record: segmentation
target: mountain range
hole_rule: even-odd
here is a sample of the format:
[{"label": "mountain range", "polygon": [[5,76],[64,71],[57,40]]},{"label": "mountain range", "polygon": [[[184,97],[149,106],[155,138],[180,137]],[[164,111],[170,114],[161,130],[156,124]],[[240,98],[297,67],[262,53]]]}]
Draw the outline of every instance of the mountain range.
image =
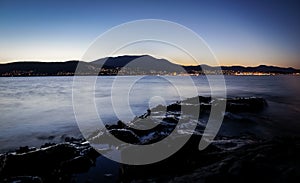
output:
[{"label": "mountain range", "polygon": [[[80,75],[114,75],[122,73],[123,75],[148,74],[159,74],[182,73],[199,74],[208,73],[212,74],[218,70],[218,67],[208,66],[210,65],[184,66],[175,64],[165,59],[158,59],[148,55],[126,55],[122,56],[102,58],[91,62],[77,61],[55,62],[15,62],[3,64],[0,64],[0,76],[45,76],[68,75],[73,75],[79,63],[81,67],[77,70]],[[295,69],[291,67],[287,68],[272,66],[261,65],[256,67],[230,66],[222,66],[221,68],[224,74],[236,73],[253,72],[280,74],[291,74],[300,73],[300,69]]]}]

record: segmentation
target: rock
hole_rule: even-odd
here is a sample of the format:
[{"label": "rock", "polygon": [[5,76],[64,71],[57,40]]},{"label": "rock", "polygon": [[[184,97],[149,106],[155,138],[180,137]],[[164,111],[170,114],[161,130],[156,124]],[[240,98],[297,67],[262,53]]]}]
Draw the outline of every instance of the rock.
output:
[{"label": "rock", "polygon": [[115,124],[111,125],[105,125],[106,129],[110,130],[113,129],[122,129],[127,127],[127,125],[123,123],[123,122],[119,120],[115,126]]},{"label": "rock", "polygon": [[[212,105],[217,105],[222,99],[212,99],[209,97],[202,97],[198,96],[181,102],[177,102],[166,107],[161,105],[152,109],[142,116],[147,123],[152,121],[156,126],[151,129],[143,130],[139,130],[127,125],[120,120],[116,124],[110,125],[106,125],[106,129],[99,130],[92,134],[88,141],[92,143],[109,144],[110,142],[108,137],[112,135],[127,143],[144,145],[154,143],[163,139],[175,130],[178,130],[177,125],[180,118],[185,124],[180,126],[180,130],[185,130],[186,126],[197,123],[196,131],[200,133],[194,133],[185,145],[177,152],[165,160],[149,165],[136,166],[122,165],[122,174],[120,178],[120,182],[130,182],[134,180],[138,182],[146,180],[161,182],[171,181],[180,182],[188,181],[193,182],[197,181],[212,182],[254,182],[256,178],[262,177],[262,180],[285,180],[289,181],[295,178],[299,178],[299,147],[300,139],[283,139],[271,141],[264,141],[250,136],[244,137],[239,137],[235,136],[227,137],[218,136],[215,141],[202,151],[197,150],[205,124],[200,119],[192,120],[192,111],[200,107],[200,116],[205,118],[209,113]],[[91,166],[94,166],[99,153],[80,138],[69,137],[64,134],[61,139],[66,141],[60,144],[46,143],[39,149],[32,149],[27,146],[21,147],[14,153],[7,153],[0,156],[0,182],[14,180],[27,181],[32,182],[42,180],[45,182],[70,182],[72,175],[88,171]],[[227,113],[229,117],[235,117],[241,115],[237,113],[245,113],[258,112],[264,109],[267,105],[266,101],[261,98],[233,98],[227,100]],[[176,142],[181,141],[182,135],[175,135],[172,139]],[[131,123],[138,126],[141,118],[136,118]],[[126,147],[122,147],[121,156],[129,152]],[[181,113],[182,108],[188,109],[186,114]],[[36,175],[37,179],[35,180],[31,175]],[[111,174],[107,174],[106,177],[111,177]],[[46,137],[47,140],[53,137]]]},{"label": "rock", "polygon": [[[13,153],[8,153],[0,155],[0,182],[45,182],[70,182],[72,174],[86,172],[94,163],[99,155],[99,153],[87,144],[77,144],[65,143],[54,145],[48,144],[43,145],[43,148],[32,151],[25,152],[29,149],[27,148],[21,148],[23,152],[19,154]],[[37,176],[30,176],[35,175]]]},{"label": "rock", "polygon": [[108,131],[117,138],[125,142],[135,144],[140,143],[139,137],[132,131],[127,129],[112,129]]},{"label": "rock", "polygon": [[33,147],[24,146],[22,147],[21,147],[15,151],[17,152],[15,153],[20,154],[25,153],[36,150],[37,149]]},{"label": "rock", "polygon": [[227,102],[226,111],[235,113],[242,112],[258,112],[262,110],[266,107],[267,107],[267,103],[265,99],[261,98],[252,97],[250,98],[243,98],[227,99]]},{"label": "rock", "polygon": [[92,160],[96,160],[96,158],[100,156],[100,153],[97,151],[92,147],[87,147],[89,148],[86,148],[81,151],[81,155],[87,156],[88,157]]},{"label": "rock", "polygon": [[172,125],[172,126],[177,124],[178,122],[178,120],[172,117],[167,117],[162,120],[165,122],[167,122],[166,126],[167,125]]},{"label": "rock", "polygon": [[74,158],[63,162],[61,164],[61,171],[65,172],[63,173],[69,173],[67,174],[74,173],[79,173],[88,171],[89,168],[93,165],[93,161],[87,157],[85,156],[78,156]]},{"label": "rock", "polygon": [[3,183],[12,183],[10,182],[17,183],[41,183],[43,182],[41,178],[37,176],[15,176],[17,177],[13,177],[6,179],[3,180]]},{"label": "rock", "polygon": [[[122,179],[124,182],[134,180],[138,182],[144,180],[151,178],[153,178],[158,182],[173,182],[177,183],[188,182],[244,182],[248,183],[259,182],[297,182],[300,177],[300,169],[299,165],[300,161],[299,155],[300,151],[300,138],[297,139],[292,138],[288,139],[276,139],[269,141],[261,141],[240,147],[240,148],[228,151],[217,149],[212,145],[209,146],[212,147],[204,150],[205,151],[197,152],[192,146],[184,148],[169,158],[159,163],[146,166],[139,166],[139,168],[126,165],[123,172]],[[194,144],[197,141],[191,142],[190,145]],[[293,144],[290,143],[292,139]]]},{"label": "rock", "polygon": [[112,177],[114,175],[112,174],[108,173],[103,175],[106,177]]},{"label": "rock", "polygon": [[[139,124],[141,117],[137,118],[131,122],[131,126],[127,125],[121,121],[118,121],[117,124],[110,125],[106,125],[106,129],[108,129],[109,133],[113,135],[119,139],[127,143],[136,144],[146,144],[158,142],[164,138],[169,134],[175,129],[179,119],[182,119],[182,117],[192,115],[196,115],[194,111],[199,111],[200,106],[200,115],[208,115],[211,109],[211,105],[216,105],[220,102],[225,101],[222,99],[215,99],[213,100],[209,97],[202,97],[200,96],[187,99],[181,102],[177,102],[166,107],[160,105],[148,111],[148,113],[154,112],[152,118],[147,118],[147,124],[152,123],[158,123],[150,120],[156,119],[154,114],[157,113],[162,116],[161,112],[164,113],[167,108],[167,112],[161,122],[151,129],[143,130],[138,130]],[[263,109],[267,105],[265,100],[261,98],[255,98],[235,98],[227,100],[227,110],[231,112],[226,112],[227,116],[231,113],[231,116],[238,116],[232,113],[243,112],[251,112]],[[107,135],[105,131],[104,134],[98,142],[106,143],[110,143]],[[249,123],[253,124],[252,119],[242,118],[238,121],[245,123]],[[198,124],[197,127],[198,132],[203,131],[205,126]],[[184,114],[177,113],[184,108]],[[142,117],[145,121],[145,115],[142,115]],[[151,138],[153,139],[144,139],[147,137]],[[159,134],[164,134],[159,137],[158,133]],[[149,135],[154,133],[157,135]],[[134,126],[135,128],[130,127]]]},{"label": "rock", "polygon": [[55,143],[45,143],[45,144],[40,147],[43,148],[44,148],[56,145]]},{"label": "rock", "polygon": [[60,145],[55,145],[47,148],[43,150],[41,149],[34,151],[26,153],[20,154],[10,154],[6,155],[6,159],[5,164],[1,173],[8,175],[30,174],[43,174],[46,172],[50,171],[58,165],[63,161],[75,157],[76,153],[76,148],[67,144],[58,144]]},{"label": "rock", "polygon": [[207,104],[211,102],[211,97],[207,97],[199,96],[198,97],[194,97],[186,99],[187,100],[182,101],[182,103],[194,104],[198,104],[205,103]]},{"label": "rock", "polygon": [[74,143],[80,143],[84,141],[85,140],[81,138],[67,137],[65,138],[65,142]]},{"label": "rock", "polygon": [[167,107],[167,111],[181,111],[181,105],[178,103],[174,103],[176,104],[172,104],[168,106]]}]

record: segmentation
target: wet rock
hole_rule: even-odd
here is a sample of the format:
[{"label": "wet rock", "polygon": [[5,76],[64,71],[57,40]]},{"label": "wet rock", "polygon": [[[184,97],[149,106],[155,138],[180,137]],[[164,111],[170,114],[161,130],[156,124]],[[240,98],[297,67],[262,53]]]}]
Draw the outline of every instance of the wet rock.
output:
[{"label": "wet rock", "polygon": [[74,158],[63,162],[61,164],[61,171],[65,172],[63,173],[68,173],[68,174],[72,173],[76,173],[85,172],[93,165],[93,161],[89,158],[85,156],[78,156]]},{"label": "wet rock", "polygon": [[17,152],[15,153],[20,154],[25,153],[36,150],[36,148],[27,146],[22,146],[24,147],[21,147],[15,151]]},{"label": "wet rock", "polygon": [[172,104],[168,106],[167,107],[167,111],[181,111],[181,107],[180,103],[174,103],[176,104]]},{"label": "wet rock", "polygon": [[[243,98],[230,98],[226,99],[226,103],[227,103],[226,107],[226,111],[229,112],[237,113],[242,112],[258,112],[262,110],[266,107],[267,107],[267,102],[265,99],[258,97],[245,97]],[[195,97],[187,99],[181,102],[181,104],[188,104],[201,105],[200,110],[201,108],[201,112],[210,111],[211,107],[211,105],[216,105],[224,99],[213,99],[210,97],[204,97],[198,96],[200,97]],[[172,110],[180,110],[179,104],[174,104],[170,106],[171,111]]]},{"label": "wet rock", "polygon": [[194,97],[186,99],[187,100],[182,101],[182,103],[194,104],[198,104],[205,103],[207,104],[211,102],[212,98],[211,100],[211,97],[207,97],[199,96],[198,97]]},{"label": "wet rock", "polygon": [[266,107],[267,107],[267,103],[265,99],[261,98],[252,97],[250,98],[241,98],[227,99],[227,102],[226,111],[235,113],[242,112],[258,112],[262,110]]},{"label": "wet rock", "polygon": [[127,129],[112,129],[108,131],[110,132],[110,133],[119,139],[128,143],[130,143],[135,144],[140,143],[139,137],[132,131]]},{"label": "wet rock", "polygon": [[96,160],[96,158],[100,156],[100,153],[97,151],[92,147],[88,147],[88,148],[83,149],[80,154],[84,156],[86,156],[90,158],[92,160]]},{"label": "wet rock", "polygon": [[[144,116],[136,118],[131,122],[131,126],[129,126],[121,121],[118,121],[117,124],[110,125],[106,125],[106,129],[108,129],[108,132],[118,138],[118,139],[128,143],[135,144],[145,144],[154,143],[163,139],[174,130],[179,120],[189,115],[194,116],[198,116],[199,110],[200,108],[200,115],[209,115],[212,105],[218,105],[219,102],[223,102],[223,99],[211,99],[211,97],[202,97],[200,96],[187,99],[181,102],[177,102],[166,107],[160,105],[152,109],[151,109],[153,117],[156,115],[161,115],[165,112],[165,117],[162,118],[160,123],[151,129],[143,130],[139,130],[139,124],[141,120],[147,120],[147,124],[154,123],[152,124],[158,123],[151,118],[147,119]],[[252,119],[243,117],[239,117],[236,113],[243,112],[251,112],[264,109],[263,108],[267,106],[267,104],[265,100],[261,98],[235,98],[227,100],[227,111],[231,111],[226,113],[225,118],[242,118],[238,120],[244,123],[254,123]],[[103,137],[107,136],[107,132],[103,131],[104,135],[102,135],[102,139],[97,142],[109,142]],[[198,124],[196,128],[201,133],[204,128],[203,124]],[[180,111],[184,109],[184,115]],[[133,125],[136,127],[134,128],[130,127]],[[159,138],[158,134],[162,134]],[[145,139],[145,137],[149,137],[149,139]]]},{"label": "wet rock", "polygon": [[[20,153],[8,153],[0,155],[0,182],[14,180],[22,182],[34,182],[31,175],[36,175],[41,178],[44,182],[57,182],[62,180],[66,181],[70,180],[72,174],[86,171],[92,166],[99,154],[88,145],[84,144],[84,145],[68,143],[63,143],[55,145],[46,144],[43,148],[32,151],[26,152],[27,148]],[[29,175],[27,176],[18,177],[21,175]]]},{"label": "wet rock", "polygon": [[49,147],[43,150],[41,149],[34,151],[26,153],[20,154],[10,154],[6,155],[6,159],[5,164],[1,173],[6,175],[33,174],[42,174],[46,172],[50,171],[56,167],[61,162],[75,157],[76,153],[76,148],[67,144],[60,144],[53,146]]},{"label": "wet rock", "polygon": [[106,125],[106,129],[110,130],[113,129],[123,129],[127,127],[127,125],[123,123],[123,122],[119,120],[117,123],[118,124]]},{"label": "wet rock", "polygon": [[[156,126],[151,129],[143,130],[138,129],[119,121],[115,124],[111,125],[106,125],[106,129],[95,131],[88,140],[92,143],[107,144],[111,144],[108,137],[112,135],[127,143],[144,145],[158,142],[166,137],[176,129],[179,119],[185,123],[180,126],[180,130],[185,131],[192,124],[197,123],[196,132],[190,132],[193,134],[186,144],[177,152],[170,157],[162,161],[150,165],[138,166],[122,165],[122,172],[121,181],[126,182],[144,180],[151,180],[161,182],[173,181],[178,182],[186,181],[225,182],[237,182],[244,181],[253,182],[255,178],[259,177],[268,178],[273,174],[278,175],[283,172],[282,180],[291,180],[291,178],[299,178],[299,165],[300,160],[296,156],[299,151],[299,147],[285,139],[271,142],[262,142],[256,138],[250,136],[244,137],[219,137],[203,151],[199,151],[198,147],[205,124],[198,119],[191,121],[191,115],[196,115],[191,112],[200,107],[200,117],[207,116],[209,113],[212,105],[217,105],[222,99],[213,99],[199,96],[175,103],[168,106],[158,106],[152,109],[140,117],[135,118],[132,122],[137,128],[142,118],[148,123],[152,121]],[[0,156],[0,182],[4,180],[11,180],[21,175],[28,175],[28,178],[20,177],[24,180],[35,175],[40,177],[43,182],[70,182],[72,174],[87,171],[90,167],[94,165],[99,153],[91,147],[80,138],[69,137],[65,135],[60,139],[65,141],[65,143],[59,144],[45,143],[41,149],[32,149],[28,147],[22,147],[14,153],[8,153]],[[267,105],[266,101],[261,98],[235,98],[227,100],[227,107],[226,111],[233,117],[239,117],[240,113],[245,113],[258,112],[264,109]],[[180,141],[182,137],[177,130],[178,135],[173,138],[174,142]],[[184,108],[188,109],[185,115],[180,111]],[[126,153],[126,146],[122,149],[122,153]],[[296,138],[293,142],[300,142]],[[273,180],[280,180],[275,176]]]},{"label": "wet rock", "polygon": [[13,177],[6,179],[3,180],[3,183],[13,183],[11,182],[16,183],[41,183],[43,182],[41,178],[37,176],[15,176],[17,177]]},{"label": "wet rock", "polygon": [[[157,125],[153,128],[148,130],[140,130],[129,126],[120,121],[119,121],[117,125],[106,125],[106,130],[107,128],[109,133],[119,139],[127,143],[136,144],[146,144],[153,143],[159,141],[172,132],[175,128],[177,123],[178,123],[178,119],[177,119],[173,117],[166,117],[162,119],[162,123],[161,123]],[[97,140],[93,137],[93,142],[104,143],[109,143],[109,140],[106,139],[107,135],[110,135],[107,132],[101,132],[105,134],[98,137]],[[148,119],[148,123],[152,122],[150,121],[152,120]],[[144,139],[147,137],[149,139]]]},{"label": "wet rock", "polygon": [[85,140],[81,138],[67,137],[65,138],[65,142],[74,143],[80,143],[84,141]]},{"label": "wet rock", "polygon": [[108,173],[103,175],[106,177],[112,177],[114,175],[112,174]]},{"label": "wet rock", "polygon": [[55,143],[46,143],[42,145],[41,144],[41,148],[44,148],[56,145]]},{"label": "wet rock", "polygon": [[[153,164],[148,166],[140,166],[137,168],[130,166],[126,166],[123,177],[125,182],[126,181],[130,182],[131,180],[140,181],[150,178],[154,178],[158,182],[174,182],[178,183],[187,182],[244,182],[248,183],[259,182],[294,182],[299,180],[300,176],[300,158],[298,155],[300,152],[300,139],[289,138],[291,139],[276,139],[269,141],[258,141],[241,147],[237,149],[229,150],[216,149],[212,143],[209,148],[203,151],[196,151],[192,147],[188,147],[185,151],[181,151],[186,154],[177,153],[172,157],[157,164],[158,165]],[[234,137],[227,137],[227,139],[234,141]],[[145,170],[152,173],[144,173]],[[176,171],[178,167],[181,171]],[[140,172],[142,176],[138,176]],[[188,161],[188,163],[183,163]]]}]

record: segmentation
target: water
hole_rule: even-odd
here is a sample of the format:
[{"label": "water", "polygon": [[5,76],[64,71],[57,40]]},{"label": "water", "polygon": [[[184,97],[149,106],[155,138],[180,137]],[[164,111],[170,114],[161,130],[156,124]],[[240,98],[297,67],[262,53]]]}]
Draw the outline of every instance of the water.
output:
[{"label": "water", "polygon": [[[17,147],[26,145],[39,146],[47,142],[61,142],[67,136],[80,136],[73,110],[72,99],[72,93],[73,77],[12,77],[8,78],[2,77],[0,81],[0,152],[17,149]],[[192,86],[188,82],[189,78],[181,76],[169,76],[163,77],[148,76],[144,77],[136,76],[128,76],[120,77],[117,79],[113,76],[98,77],[95,88],[95,104],[101,119],[106,123],[113,123],[120,118],[125,121],[129,121],[135,116],[141,115],[150,107],[160,104],[169,104],[187,97],[193,97],[195,93]],[[262,120],[257,122],[274,129],[274,133],[296,134],[300,132],[300,126],[298,120],[300,116],[300,99],[298,95],[300,92],[300,77],[292,76],[226,76],[226,86],[228,97],[254,96],[263,97],[268,101],[269,106],[263,113],[259,114],[258,119]],[[198,95],[210,96],[210,88],[207,81],[203,75],[199,77],[193,77]],[[90,117],[88,112],[85,118],[92,125],[100,122],[98,119]],[[111,103],[111,95],[115,96],[114,107]],[[221,92],[223,89],[216,86],[216,93]],[[178,95],[178,88],[173,86],[179,87],[184,93]],[[133,84],[128,86],[129,83]]]}]

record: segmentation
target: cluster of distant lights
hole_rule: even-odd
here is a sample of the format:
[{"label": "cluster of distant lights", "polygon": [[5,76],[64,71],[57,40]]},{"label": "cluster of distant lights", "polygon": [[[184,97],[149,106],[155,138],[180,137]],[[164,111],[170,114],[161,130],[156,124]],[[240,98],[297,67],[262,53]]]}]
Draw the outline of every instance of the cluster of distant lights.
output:
[{"label": "cluster of distant lights", "polygon": [[[249,76],[269,76],[278,75],[280,74],[273,73],[269,73],[255,72],[236,72],[232,75],[240,76],[244,76],[242,75]],[[291,75],[300,75],[300,73],[294,73]]]},{"label": "cluster of distant lights", "polygon": [[269,73],[255,72],[235,72],[234,75],[251,75],[260,76],[273,75],[277,75],[274,73]]}]

